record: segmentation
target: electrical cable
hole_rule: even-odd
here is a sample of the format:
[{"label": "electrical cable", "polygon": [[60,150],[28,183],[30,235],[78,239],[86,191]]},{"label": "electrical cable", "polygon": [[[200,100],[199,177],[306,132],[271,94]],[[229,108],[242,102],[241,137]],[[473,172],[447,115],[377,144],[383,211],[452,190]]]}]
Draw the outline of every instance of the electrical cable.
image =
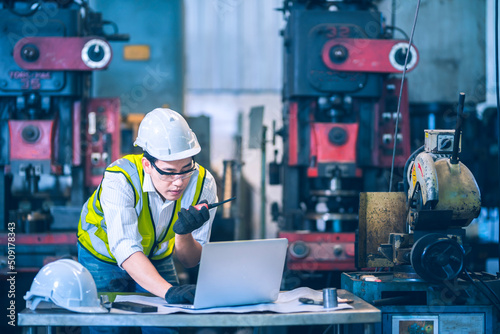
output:
[{"label": "electrical cable", "polygon": [[392,188],[394,169],[395,158],[397,139],[398,128],[400,113],[401,102],[403,90],[405,76],[407,68],[410,52],[412,45],[414,33],[419,11],[421,0],[418,0],[415,12],[414,20],[408,44],[408,50],[406,54],[404,66],[402,76],[398,101],[396,117],[395,130],[393,141],[394,142],[393,147],[393,152],[392,157],[390,177],[389,186],[389,192],[391,192]]},{"label": "electrical cable", "polygon": [[[398,31],[404,36],[407,41],[409,40],[409,37],[404,30],[398,27],[392,26],[385,26],[386,30]],[[394,35],[394,34],[395,33],[391,34]]]},{"label": "electrical cable", "polygon": [[111,21],[103,20],[102,22],[103,26],[110,25],[113,29],[113,34],[118,34],[119,32],[118,26],[115,22]]},{"label": "electrical cable", "polygon": [[476,288],[478,290],[486,296],[497,310],[500,312],[500,307],[497,302],[495,302],[492,298],[492,297],[479,287],[479,286],[472,278],[469,274],[467,270],[465,268],[464,273],[466,274],[470,281]]}]

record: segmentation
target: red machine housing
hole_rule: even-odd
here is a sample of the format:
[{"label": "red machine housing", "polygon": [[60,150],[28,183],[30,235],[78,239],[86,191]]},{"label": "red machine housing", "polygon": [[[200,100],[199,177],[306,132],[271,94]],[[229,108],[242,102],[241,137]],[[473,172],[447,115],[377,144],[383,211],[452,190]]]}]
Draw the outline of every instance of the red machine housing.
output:
[{"label": "red machine housing", "polygon": [[104,171],[109,164],[120,157],[120,102],[119,98],[94,98],[89,101],[86,112],[88,123],[86,134],[87,144],[85,155],[86,164],[86,185],[89,187],[97,187],[101,181]]},{"label": "red machine housing", "polygon": [[[401,40],[394,40],[339,38],[332,38],[325,43],[323,47],[321,56],[324,63],[329,69],[338,71],[359,72],[392,73],[399,73],[403,72],[405,56],[408,48],[408,42]],[[407,65],[407,72],[411,71],[416,65],[418,61],[418,51],[413,45],[410,51],[410,60]],[[372,51],[377,50],[377,52]]]},{"label": "red machine housing", "polygon": [[287,238],[289,242],[287,262],[287,267],[291,270],[317,271],[336,270],[355,270],[354,260],[355,256],[355,249],[354,245],[355,237],[354,233],[318,233],[280,232],[279,237]]},{"label": "red machine housing", "polygon": [[[394,146],[395,123],[397,111],[397,102],[399,95],[401,84],[401,79],[390,79],[384,83],[383,93],[380,99],[375,105],[374,112],[373,133],[372,162],[373,166],[390,168],[392,163],[392,158]],[[402,93],[398,126],[398,136],[396,144],[395,160],[394,165],[397,167],[403,167],[411,153],[409,113],[408,88],[404,84]]]},{"label": "red machine housing", "polygon": [[54,156],[54,120],[8,120],[11,141],[10,142],[10,160],[52,160]]},{"label": "red machine housing", "polygon": [[111,48],[108,42],[100,37],[89,36],[85,37],[26,37],[19,40],[14,47],[14,60],[24,70],[36,71],[40,70],[49,71],[65,70],[86,71],[100,70],[107,68],[111,61],[112,55]]},{"label": "red machine housing", "polygon": [[350,170],[354,172],[353,176],[361,176],[361,170],[356,168],[356,148],[359,123],[311,123],[311,129],[310,150],[311,160],[317,163],[313,166],[308,168],[308,177],[316,177],[319,175],[318,170],[318,165],[324,164],[345,165],[349,165],[343,170]]}]

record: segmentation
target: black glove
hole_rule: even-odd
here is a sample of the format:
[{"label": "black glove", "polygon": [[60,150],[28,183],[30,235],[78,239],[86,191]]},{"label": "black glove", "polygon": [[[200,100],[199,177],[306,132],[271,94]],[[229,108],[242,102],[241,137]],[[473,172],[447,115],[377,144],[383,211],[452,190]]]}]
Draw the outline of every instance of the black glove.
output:
[{"label": "black glove", "polygon": [[168,289],[165,295],[165,299],[167,303],[172,304],[192,304],[194,301],[194,297],[195,293],[196,285],[192,284],[185,284],[187,285],[173,286]]},{"label": "black glove", "polygon": [[173,229],[176,234],[187,234],[201,227],[210,217],[208,208],[205,206],[200,206],[200,204],[206,204],[208,203],[205,199],[197,205],[199,209],[191,205],[188,210],[182,208],[178,215],[178,219],[174,225]]}]

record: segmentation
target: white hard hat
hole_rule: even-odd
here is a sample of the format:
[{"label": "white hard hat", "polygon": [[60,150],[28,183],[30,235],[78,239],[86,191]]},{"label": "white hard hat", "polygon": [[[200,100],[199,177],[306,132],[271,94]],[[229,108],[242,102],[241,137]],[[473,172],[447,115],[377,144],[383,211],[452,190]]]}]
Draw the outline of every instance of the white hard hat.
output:
[{"label": "white hard hat", "polygon": [[41,301],[52,302],[56,305],[72,311],[84,313],[103,313],[108,312],[106,308],[102,307],[98,298],[96,286],[93,278],[89,271],[79,263],[73,260],[67,259],[62,259],[50,263],[46,265],[38,272],[33,281],[30,289],[23,298],[27,301],[27,307],[34,310]]},{"label": "white hard hat", "polygon": [[201,149],[195,134],[190,128],[185,119],[178,113],[170,109],[164,108],[157,108],[145,115],[140,125],[138,131],[138,136],[134,143],[134,146],[139,146],[155,158],[164,161],[170,161],[179,160],[196,155],[201,151]]}]

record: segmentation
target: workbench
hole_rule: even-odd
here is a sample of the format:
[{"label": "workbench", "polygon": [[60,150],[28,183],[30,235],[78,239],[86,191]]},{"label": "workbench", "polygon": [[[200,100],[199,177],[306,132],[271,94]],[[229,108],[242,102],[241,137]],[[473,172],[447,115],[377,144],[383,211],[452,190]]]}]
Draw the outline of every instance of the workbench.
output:
[{"label": "workbench", "polygon": [[26,309],[18,314],[18,325],[34,327],[43,326],[47,327],[58,326],[114,326],[137,327],[149,326],[166,327],[247,327],[290,326],[327,325],[364,324],[366,333],[373,332],[373,324],[381,322],[381,311],[348,291],[338,289],[338,296],[342,298],[353,299],[353,309],[349,309],[325,312],[275,313],[268,312],[250,313],[225,313],[191,314],[182,313],[168,314],[125,314],[121,313],[89,314],[76,313],[63,309],[37,310],[33,311]]}]

